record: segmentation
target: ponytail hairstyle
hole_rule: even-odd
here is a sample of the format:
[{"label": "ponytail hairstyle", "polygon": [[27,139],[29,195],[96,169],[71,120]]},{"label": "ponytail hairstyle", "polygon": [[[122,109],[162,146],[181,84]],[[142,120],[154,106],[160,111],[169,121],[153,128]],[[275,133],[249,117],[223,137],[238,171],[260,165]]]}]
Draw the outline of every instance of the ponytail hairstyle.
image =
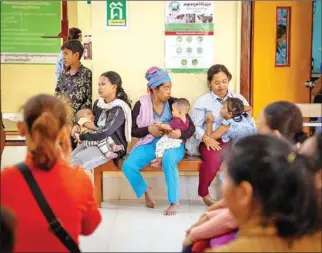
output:
[{"label": "ponytail hairstyle", "polygon": [[69,29],[68,40],[79,40],[81,36],[82,32],[80,29],[76,28],[71,28]]},{"label": "ponytail hairstyle", "polygon": [[57,160],[59,155],[59,151],[57,145],[58,140],[57,139],[63,127],[67,124],[68,112],[66,105],[55,97],[50,95],[37,95],[27,101],[23,108],[24,121],[33,143],[33,146],[31,151],[33,164],[38,168],[48,171],[53,167]]},{"label": "ponytail hairstyle", "polygon": [[299,108],[295,104],[285,101],[278,101],[280,102],[275,102],[267,106],[264,111],[265,116],[268,127],[273,130],[277,130],[287,139],[293,143],[303,143],[307,137],[303,130],[303,117],[301,112]]},{"label": "ponytail hairstyle", "polygon": [[239,140],[226,152],[227,172],[234,183],[238,185],[244,182],[248,182],[252,187],[253,191],[253,200],[260,206],[262,226],[266,226],[269,224],[275,226],[278,236],[290,242],[294,239],[317,231],[321,229],[321,215],[316,191],[313,182],[313,176],[309,166],[311,166],[307,158],[295,153],[291,144],[284,140],[272,136],[256,135],[252,135]]},{"label": "ponytail hairstyle", "polygon": [[226,100],[228,112],[230,112],[231,113],[233,118],[235,122],[240,122],[242,119],[242,117],[248,117],[248,115],[245,111],[244,113],[244,106],[243,101],[238,98],[231,97]]},{"label": "ponytail hairstyle", "polygon": [[127,103],[130,108],[131,108],[131,102],[132,102],[129,98],[127,94],[124,90],[122,86],[122,81],[121,76],[117,73],[113,71],[110,71],[103,73],[101,76],[108,78],[111,83],[112,84],[116,86],[116,98],[123,100],[126,104]]}]

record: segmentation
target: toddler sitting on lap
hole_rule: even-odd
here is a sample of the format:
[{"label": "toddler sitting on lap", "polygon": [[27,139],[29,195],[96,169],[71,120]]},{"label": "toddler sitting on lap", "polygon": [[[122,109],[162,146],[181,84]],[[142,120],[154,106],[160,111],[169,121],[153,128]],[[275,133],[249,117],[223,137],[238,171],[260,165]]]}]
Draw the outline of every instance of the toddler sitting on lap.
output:
[{"label": "toddler sitting on lap", "polygon": [[[118,155],[115,153],[123,149],[123,145],[116,145],[115,143],[111,137],[108,137],[100,141],[82,141],[82,145],[87,146],[85,147],[94,146],[98,146],[102,153],[107,157],[111,159],[115,159]],[[77,112],[76,117],[78,125],[82,128],[80,134],[85,133],[89,131],[94,131],[98,130],[94,123],[95,118],[93,112],[89,109],[81,109],[81,110]]]},{"label": "toddler sitting on lap", "polygon": [[[190,104],[188,100],[184,98],[176,99],[176,102],[172,106],[172,114],[173,118],[169,124],[164,124],[159,121],[154,122],[164,130],[169,131],[178,129],[185,132],[189,127],[189,120],[187,119],[187,115],[190,109]],[[166,150],[172,148],[177,148],[181,146],[182,140],[178,139],[169,138],[167,134],[164,134],[156,144],[156,158],[151,162],[151,166],[158,167],[162,167],[162,158]]]}]

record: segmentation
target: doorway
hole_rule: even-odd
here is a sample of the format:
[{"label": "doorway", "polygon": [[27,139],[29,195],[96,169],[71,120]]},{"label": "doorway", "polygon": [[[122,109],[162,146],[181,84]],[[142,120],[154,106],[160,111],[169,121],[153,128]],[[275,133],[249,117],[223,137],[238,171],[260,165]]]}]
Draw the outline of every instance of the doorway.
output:
[{"label": "doorway", "polygon": [[[254,110],[254,117],[257,119],[261,110],[270,103],[279,100],[286,100],[297,103],[310,103],[310,90],[305,87],[305,82],[311,79],[312,53],[313,5],[313,1],[299,1],[295,2],[289,1],[247,1],[242,3],[241,71],[241,92],[250,102]],[[283,66],[276,64],[278,19],[278,8],[287,8],[290,10],[289,19],[289,62]]]}]

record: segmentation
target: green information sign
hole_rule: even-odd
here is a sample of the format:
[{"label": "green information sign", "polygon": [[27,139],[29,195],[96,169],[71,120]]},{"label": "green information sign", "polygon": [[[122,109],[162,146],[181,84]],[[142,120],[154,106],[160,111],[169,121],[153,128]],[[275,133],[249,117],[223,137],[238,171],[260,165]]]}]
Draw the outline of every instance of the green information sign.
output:
[{"label": "green information sign", "polygon": [[125,0],[107,0],[106,3],[106,28],[109,29],[118,29],[127,28],[128,26],[128,14],[127,1]]},{"label": "green information sign", "polygon": [[61,43],[61,39],[50,39],[42,38],[42,36],[55,36],[60,33],[61,7],[61,1],[1,1],[1,63],[45,63],[49,64],[56,63],[58,54],[60,50]]}]

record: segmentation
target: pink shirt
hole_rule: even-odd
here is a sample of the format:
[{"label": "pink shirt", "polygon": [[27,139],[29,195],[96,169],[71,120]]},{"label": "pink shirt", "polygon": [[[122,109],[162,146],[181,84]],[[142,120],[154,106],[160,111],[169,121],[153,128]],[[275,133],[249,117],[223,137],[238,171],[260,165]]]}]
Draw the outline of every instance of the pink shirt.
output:
[{"label": "pink shirt", "polygon": [[208,217],[208,221],[198,226],[191,229],[190,236],[193,241],[197,241],[203,239],[207,239],[215,237],[231,232],[239,227],[236,220],[235,219],[232,215],[228,208],[222,208],[220,209],[208,212],[206,214]]}]

